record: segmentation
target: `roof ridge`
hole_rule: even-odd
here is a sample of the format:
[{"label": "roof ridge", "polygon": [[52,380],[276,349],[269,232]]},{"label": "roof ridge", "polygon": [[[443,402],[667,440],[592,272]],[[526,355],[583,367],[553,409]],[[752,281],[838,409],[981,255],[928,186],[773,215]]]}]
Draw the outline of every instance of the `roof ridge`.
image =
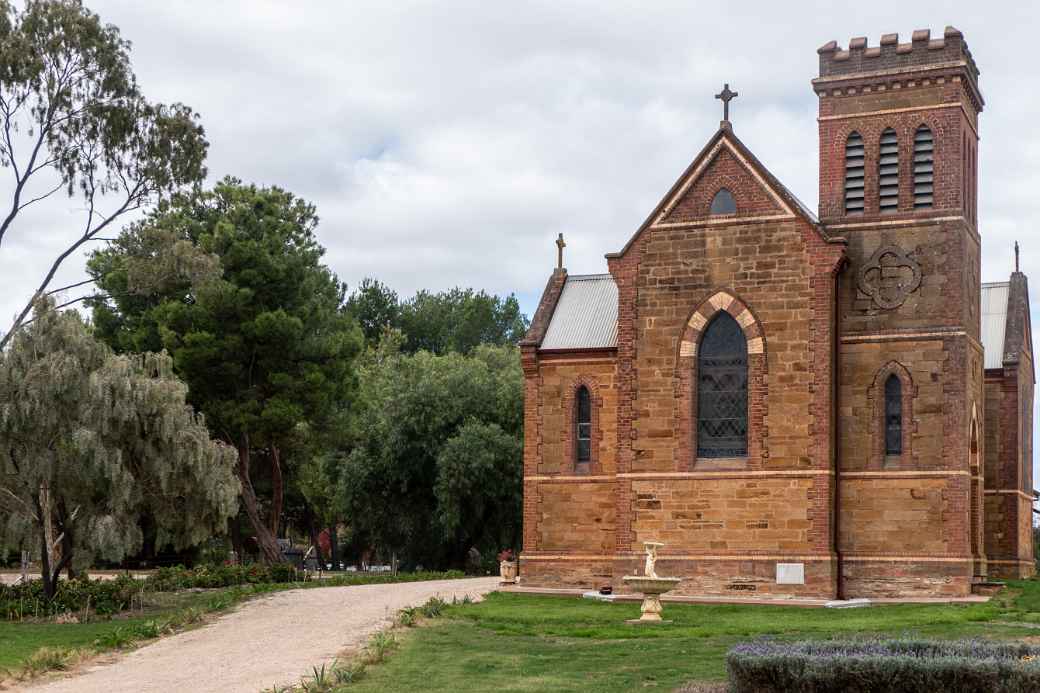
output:
[{"label": "roof ridge", "polygon": [[567,281],[574,280],[604,279],[607,278],[613,279],[613,275],[609,273],[599,273],[597,274],[573,275],[567,275]]}]

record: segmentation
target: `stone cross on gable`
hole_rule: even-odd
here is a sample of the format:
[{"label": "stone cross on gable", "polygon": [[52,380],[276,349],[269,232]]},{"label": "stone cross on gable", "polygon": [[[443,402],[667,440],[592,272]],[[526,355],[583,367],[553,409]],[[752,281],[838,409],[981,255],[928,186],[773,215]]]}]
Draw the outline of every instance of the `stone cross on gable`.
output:
[{"label": "stone cross on gable", "polygon": [[558,262],[557,269],[563,269],[563,250],[566,245],[562,233],[560,233],[557,240],[555,241],[558,251]]},{"label": "stone cross on gable", "polygon": [[723,101],[724,107],[724,115],[723,122],[729,122],[729,102],[740,94],[730,90],[728,83],[725,83],[723,89],[720,93],[715,95],[715,98]]}]

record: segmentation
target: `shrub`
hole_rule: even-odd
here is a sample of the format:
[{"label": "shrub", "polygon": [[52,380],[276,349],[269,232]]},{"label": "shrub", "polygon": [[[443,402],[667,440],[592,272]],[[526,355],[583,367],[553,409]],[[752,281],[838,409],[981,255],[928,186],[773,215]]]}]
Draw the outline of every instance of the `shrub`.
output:
[{"label": "shrub", "polygon": [[9,619],[21,619],[29,617],[46,617],[77,611],[91,611],[100,615],[111,615],[127,609],[140,599],[146,586],[142,582],[126,575],[104,581],[80,579],[59,582],[53,600],[47,600],[44,595],[42,581],[34,580],[27,583],[14,585],[0,585],[0,616]]},{"label": "shrub", "polygon": [[431,597],[427,602],[420,607],[420,611],[425,618],[434,618],[439,617],[447,605],[446,602],[438,597]]},{"label": "shrub", "polygon": [[731,689],[737,693],[785,693],[791,691],[812,691],[816,693],[887,693],[931,691],[957,691],[961,693],[1023,693],[1040,690],[1040,648],[1021,644],[978,641],[855,640],[791,643],[760,641],[737,645],[728,653],[727,662]]},{"label": "shrub", "polygon": [[[237,565],[201,566],[191,569],[181,567],[161,568],[145,579],[122,575],[110,580],[79,579],[59,582],[55,596],[51,601],[44,598],[42,581],[36,580],[16,585],[0,585],[0,619],[19,620],[26,618],[45,618],[73,612],[93,613],[102,616],[110,616],[140,604],[146,593],[179,591],[187,589],[248,588],[252,593],[269,591],[279,584],[303,584],[304,575],[289,564],[265,565],[254,564],[246,566]],[[347,573],[311,584],[338,586],[407,582],[442,579],[457,579],[465,576],[461,571],[428,572],[385,574]],[[216,595],[213,600],[227,602],[209,605],[216,610],[229,607],[243,595],[234,591],[230,594]]]}]

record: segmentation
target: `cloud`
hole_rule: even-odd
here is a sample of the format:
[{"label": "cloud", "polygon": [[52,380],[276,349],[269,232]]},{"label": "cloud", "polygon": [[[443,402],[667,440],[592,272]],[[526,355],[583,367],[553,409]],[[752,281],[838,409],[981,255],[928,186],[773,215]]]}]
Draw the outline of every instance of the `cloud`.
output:
[{"label": "cloud", "polygon": [[[1040,138],[1032,126],[1037,104],[1033,28],[1040,23],[1040,8],[1033,3],[903,2],[884,0],[854,7],[843,3],[566,2],[329,2],[88,0],[89,5],[133,42],[133,61],[141,84],[151,99],[186,102],[199,111],[212,145],[208,164],[212,180],[230,173],[251,182],[282,186],[317,204],[328,264],[350,285],[374,275],[407,295],[416,289],[466,285],[501,293],[516,292],[530,312],[554,263],[556,233],[567,235],[567,266],[574,272],[605,272],[604,253],[619,249],[716,129],[721,111],[713,96],[725,81],[741,93],[732,106],[735,130],[767,166],[813,209],[817,202],[816,100],[808,82],[817,72],[816,48],[832,38],[843,44],[862,34],[875,46],[882,33],[955,25],[963,30],[982,71],[981,87],[990,100],[981,118],[980,209],[984,281],[1002,280],[1011,269],[1011,243],[1021,240],[1023,270],[1040,280],[1040,242],[1032,238],[1031,221],[1040,217]],[[79,225],[76,200],[49,202],[19,220],[0,250],[0,316],[11,316]],[[68,284],[82,277],[82,258],[72,257],[58,280]]]}]

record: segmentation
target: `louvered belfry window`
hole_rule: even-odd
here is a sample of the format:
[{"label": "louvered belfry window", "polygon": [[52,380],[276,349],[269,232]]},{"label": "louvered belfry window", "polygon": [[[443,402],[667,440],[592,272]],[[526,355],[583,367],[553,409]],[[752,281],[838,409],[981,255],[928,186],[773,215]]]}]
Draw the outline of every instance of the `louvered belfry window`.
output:
[{"label": "louvered belfry window", "polygon": [[845,168],[844,193],[845,211],[849,214],[862,213],[864,209],[864,145],[862,136],[857,132],[853,132],[847,137],[845,152]]},{"label": "louvered belfry window", "polygon": [[899,199],[899,144],[895,130],[887,129],[881,134],[878,166],[879,186],[879,208],[881,213],[898,211]]},{"label": "louvered belfry window", "polygon": [[885,455],[902,455],[902,384],[898,376],[894,373],[889,375],[885,383]]},{"label": "louvered belfry window", "polygon": [[576,412],[575,423],[576,461],[580,463],[588,463],[591,458],[591,398],[588,388],[582,384],[577,391],[575,401]]},{"label": "louvered belfry window", "polygon": [[721,311],[707,327],[698,352],[697,397],[697,456],[705,458],[745,457],[747,453],[748,406],[748,359],[746,339],[740,326],[729,313]]},{"label": "louvered belfry window", "polygon": [[931,130],[925,126],[921,126],[917,130],[914,137],[913,180],[914,209],[926,209],[933,207],[934,159],[934,142]]}]

